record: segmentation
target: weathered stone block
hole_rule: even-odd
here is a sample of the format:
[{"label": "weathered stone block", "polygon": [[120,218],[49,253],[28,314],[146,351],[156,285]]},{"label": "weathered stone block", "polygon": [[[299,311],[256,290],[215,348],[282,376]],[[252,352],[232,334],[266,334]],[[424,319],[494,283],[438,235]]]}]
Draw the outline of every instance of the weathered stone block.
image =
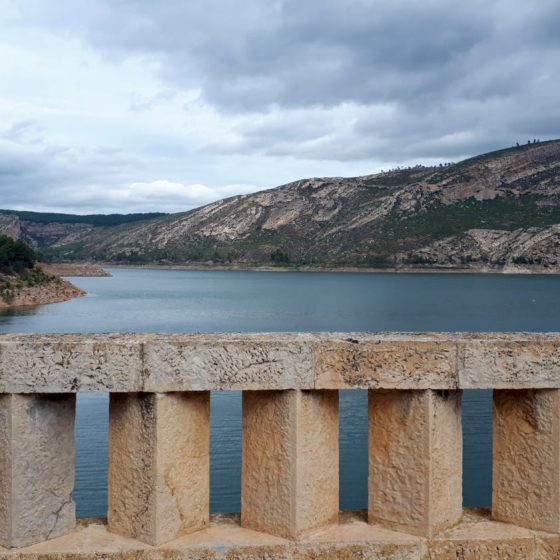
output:
[{"label": "weathered stone block", "polygon": [[490,520],[486,510],[465,510],[462,523],[427,542],[428,553],[422,560],[455,560],[459,559],[470,560],[534,560],[536,551],[535,533],[529,530],[511,525]]},{"label": "weathered stone block", "polygon": [[370,390],[369,395],[369,523],[376,523],[413,534],[430,537],[438,532],[459,522],[462,514],[462,454],[461,393],[457,391],[390,391]]},{"label": "weathered stone block", "polygon": [[457,388],[456,365],[456,344],[452,341],[426,336],[398,337],[363,335],[353,335],[345,339],[341,338],[322,341],[316,349],[316,388],[323,389],[356,388],[443,389],[453,389]]},{"label": "weathered stone block", "polygon": [[209,392],[160,394],[150,393],[112,394],[110,402],[109,479],[109,505],[108,518],[109,530],[124,536],[132,537],[152,545],[157,545],[206,526],[209,518],[209,467],[210,405]]},{"label": "weathered stone block", "polygon": [[0,338],[0,393],[73,393],[81,391],[142,391],[142,338],[137,335],[106,334],[98,335],[8,335]]},{"label": "weathered stone block", "polygon": [[297,538],[309,531],[337,521],[338,512],[339,486],[338,413],[338,391],[251,391],[243,393],[243,456],[242,479],[242,526],[287,538]]},{"label": "weathered stone block", "polygon": [[529,334],[508,334],[500,335],[491,333],[486,337],[479,336],[458,343],[458,372],[461,389],[487,389],[556,388],[560,387],[560,341],[558,336]]},{"label": "weathered stone block", "polygon": [[494,390],[493,453],[493,492],[492,515],[496,519],[522,526],[545,531],[560,532],[560,391],[555,389],[536,390]]},{"label": "weathered stone block", "polygon": [[241,390],[313,388],[314,381],[313,362],[313,351],[305,336],[265,335],[169,335],[145,343],[144,350],[146,378],[144,384],[144,391],[219,390]]},{"label": "weathered stone block", "polygon": [[300,390],[358,388],[379,389],[431,389],[494,388],[499,389],[560,388],[560,335],[551,333],[330,333],[158,334],[137,333],[133,334],[10,334],[0,335],[0,393],[60,393],[84,391],[139,392],[199,391],[208,390]]},{"label": "weathered stone block", "polygon": [[538,533],[536,537],[536,549],[535,560],[558,560],[560,557],[560,535],[558,534]]},{"label": "weathered stone block", "polygon": [[0,545],[7,547],[20,547],[59,536],[75,528],[75,505],[72,499],[75,467],[74,435],[75,395],[0,395]]}]

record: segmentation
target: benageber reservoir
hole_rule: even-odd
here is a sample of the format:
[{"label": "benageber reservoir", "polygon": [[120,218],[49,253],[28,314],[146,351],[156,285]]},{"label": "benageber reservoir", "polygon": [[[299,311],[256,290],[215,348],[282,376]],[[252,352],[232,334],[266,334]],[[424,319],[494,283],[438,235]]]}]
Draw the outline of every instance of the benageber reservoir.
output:
[{"label": "benageber reservoir", "polygon": [[[73,282],[88,292],[88,296],[63,303],[25,309],[3,311],[0,315],[0,332],[109,332],[157,331],[161,332],[276,331],[558,331],[560,312],[560,276],[474,275],[331,273],[296,273],[122,269],[112,269],[112,278],[73,278]],[[106,509],[107,428],[107,395],[81,395],[79,402],[77,428],[77,480],[75,494],[79,517],[104,516]],[[211,507],[213,511],[239,511],[241,402],[239,393],[215,393],[212,398]],[[465,506],[489,505],[491,496],[491,400],[488,392],[465,391],[463,421],[465,451],[464,480]],[[341,392],[341,508],[365,508],[367,500],[367,397],[365,391]]]}]

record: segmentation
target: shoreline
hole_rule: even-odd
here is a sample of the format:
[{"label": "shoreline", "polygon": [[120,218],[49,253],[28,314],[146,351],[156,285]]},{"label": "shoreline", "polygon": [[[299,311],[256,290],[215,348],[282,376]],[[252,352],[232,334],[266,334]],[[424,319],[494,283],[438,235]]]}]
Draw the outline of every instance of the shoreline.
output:
[{"label": "shoreline", "polygon": [[385,268],[363,267],[283,267],[265,266],[231,265],[177,264],[176,265],[152,263],[143,264],[101,263],[100,267],[105,268],[145,269],[156,270],[181,270],[204,271],[240,271],[263,272],[329,272],[352,273],[421,274],[493,274],[516,275],[536,275],[549,276],[560,275],[560,268],[554,269],[543,267],[522,267],[510,265],[502,267],[494,266],[461,268],[443,267],[403,267]]},{"label": "shoreline", "polygon": [[46,273],[54,276],[67,277],[109,277],[112,275],[105,270],[103,266],[97,264],[85,262],[67,263],[49,263],[41,262],[36,264]]},{"label": "shoreline", "polygon": [[85,291],[66,280],[62,278],[56,278],[45,283],[33,286],[25,286],[18,288],[15,292],[12,300],[8,302],[0,298],[0,310],[20,308],[26,308],[55,303],[60,303],[71,300],[77,297],[82,297],[86,295]]}]

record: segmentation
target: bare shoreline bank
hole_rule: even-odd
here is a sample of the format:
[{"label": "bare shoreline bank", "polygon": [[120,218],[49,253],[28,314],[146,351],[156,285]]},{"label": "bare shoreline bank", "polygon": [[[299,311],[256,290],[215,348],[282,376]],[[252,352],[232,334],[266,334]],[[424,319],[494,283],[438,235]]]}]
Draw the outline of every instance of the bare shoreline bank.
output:
[{"label": "bare shoreline bank", "polygon": [[66,276],[81,277],[108,277],[112,275],[105,270],[103,266],[92,263],[79,263],[44,263],[42,262],[37,265],[44,270],[48,274],[66,277]]},{"label": "bare shoreline bank", "polygon": [[57,278],[39,285],[19,287],[14,290],[13,299],[8,302],[0,297],[0,310],[19,308],[25,308],[54,303],[59,303],[79,297],[85,296],[86,292],[68,281],[61,278]]},{"label": "bare shoreline bank", "polygon": [[103,263],[99,266],[107,268],[166,270],[220,271],[282,272],[321,272],[362,273],[437,274],[496,274],[519,275],[560,275],[560,268],[554,269],[543,267],[523,267],[511,265],[500,267],[471,267],[467,268],[437,267],[406,267],[384,268],[340,267],[285,267],[263,266],[230,265],[176,264],[165,264],[151,263],[145,264]]}]

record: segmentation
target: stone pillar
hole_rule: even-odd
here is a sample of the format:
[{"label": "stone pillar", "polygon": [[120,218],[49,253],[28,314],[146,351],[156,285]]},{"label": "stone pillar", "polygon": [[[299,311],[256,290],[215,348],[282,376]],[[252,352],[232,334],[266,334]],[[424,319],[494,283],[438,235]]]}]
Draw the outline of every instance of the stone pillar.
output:
[{"label": "stone pillar", "polygon": [[369,390],[369,514],[369,522],[417,535],[431,537],[439,531],[460,522],[462,514],[462,450],[461,391],[409,390]]},{"label": "stone pillar", "polygon": [[287,391],[244,391],[243,396],[243,454],[242,477],[242,526],[286,538],[298,538],[305,533],[337,521],[339,498],[338,391]]},{"label": "stone pillar", "polygon": [[65,534],[75,528],[75,505],[72,499],[75,471],[74,427],[75,415],[75,394],[23,395],[0,395],[0,545],[8,548],[25,546]]},{"label": "stone pillar", "polygon": [[493,483],[492,514],[495,519],[542,531],[560,532],[560,391],[556,389],[534,390],[494,390],[493,423]]},{"label": "stone pillar", "polygon": [[111,394],[110,403],[109,448],[109,498],[108,525],[110,531],[140,540],[151,545],[159,545],[182,535],[205,527],[209,520],[209,453],[210,431],[210,392],[183,393],[139,393]]}]

